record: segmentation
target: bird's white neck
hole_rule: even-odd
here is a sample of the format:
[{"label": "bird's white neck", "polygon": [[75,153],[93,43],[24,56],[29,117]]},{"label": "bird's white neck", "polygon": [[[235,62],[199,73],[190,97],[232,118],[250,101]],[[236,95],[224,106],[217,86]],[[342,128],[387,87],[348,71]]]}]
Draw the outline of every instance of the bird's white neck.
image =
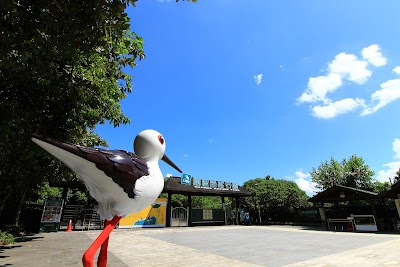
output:
[{"label": "bird's white neck", "polygon": [[149,169],[149,173],[153,176],[159,177],[163,177],[161,171],[159,167],[158,160],[151,160],[146,162]]}]

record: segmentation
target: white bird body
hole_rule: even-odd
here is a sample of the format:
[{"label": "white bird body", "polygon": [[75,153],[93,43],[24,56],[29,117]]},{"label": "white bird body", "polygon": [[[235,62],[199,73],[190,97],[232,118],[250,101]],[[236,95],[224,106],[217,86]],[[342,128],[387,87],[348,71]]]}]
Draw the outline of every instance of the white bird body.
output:
[{"label": "white bird body", "polygon": [[145,208],[154,202],[163,190],[164,182],[163,176],[158,164],[159,159],[162,159],[175,168],[180,171],[164,154],[165,148],[165,143],[162,135],[155,131],[151,130],[144,130],[135,138],[135,151],[137,155],[125,151],[113,150],[105,150],[83,147],[64,143],[36,136],[32,137],[33,141],[61,161],[76,173],[84,183],[92,197],[98,201],[98,207],[99,213],[102,219],[110,220],[115,216],[124,217],[131,213],[137,212]]}]

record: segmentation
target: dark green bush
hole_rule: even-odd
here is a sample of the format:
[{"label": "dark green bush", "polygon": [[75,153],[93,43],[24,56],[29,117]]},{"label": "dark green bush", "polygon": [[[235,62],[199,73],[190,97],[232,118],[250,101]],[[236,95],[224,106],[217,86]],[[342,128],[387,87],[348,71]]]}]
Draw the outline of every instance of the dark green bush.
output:
[{"label": "dark green bush", "polygon": [[25,230],[25,226],[23,225],[5,225],[3,230],[4,232],[12,234],[14,236],[20,236],[24,234]]}]

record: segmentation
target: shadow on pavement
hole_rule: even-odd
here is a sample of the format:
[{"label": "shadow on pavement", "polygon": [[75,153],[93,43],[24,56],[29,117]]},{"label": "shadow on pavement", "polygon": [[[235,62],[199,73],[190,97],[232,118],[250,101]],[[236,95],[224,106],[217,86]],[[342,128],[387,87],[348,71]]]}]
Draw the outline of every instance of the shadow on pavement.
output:
[{"label": "shadow on pavement", "polygon": [[27,242],[37,239],[42,239],[45,237],[41,236],[23,236],[19,237],[16,237],[15,240],[17,243],[23,242]]},{"label": "shadow on pavement", "polygon": [[363,231],[339,231],[329,230],[321,227],[303,226],[295,226],[299,228],[297,229],[304,230],[316,231],[327,232],[331,232],[350,233],[367,233],[383,235],[400,235],[400,231],[381,231],[377,232],[371,231],[373,232]]}]

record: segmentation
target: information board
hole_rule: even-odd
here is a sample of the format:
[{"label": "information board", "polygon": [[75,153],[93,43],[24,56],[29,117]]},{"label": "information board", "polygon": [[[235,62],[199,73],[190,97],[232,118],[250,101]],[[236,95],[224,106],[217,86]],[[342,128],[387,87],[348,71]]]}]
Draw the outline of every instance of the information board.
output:
[{"label": "information board", "polygon": [[60,223],[62,211],[63,203],[64,203],[63,199],[59,198],[51,198],[46,200],[43,210],[40,226],[40,231],[43,232],[53,231],[57,231]]}]

